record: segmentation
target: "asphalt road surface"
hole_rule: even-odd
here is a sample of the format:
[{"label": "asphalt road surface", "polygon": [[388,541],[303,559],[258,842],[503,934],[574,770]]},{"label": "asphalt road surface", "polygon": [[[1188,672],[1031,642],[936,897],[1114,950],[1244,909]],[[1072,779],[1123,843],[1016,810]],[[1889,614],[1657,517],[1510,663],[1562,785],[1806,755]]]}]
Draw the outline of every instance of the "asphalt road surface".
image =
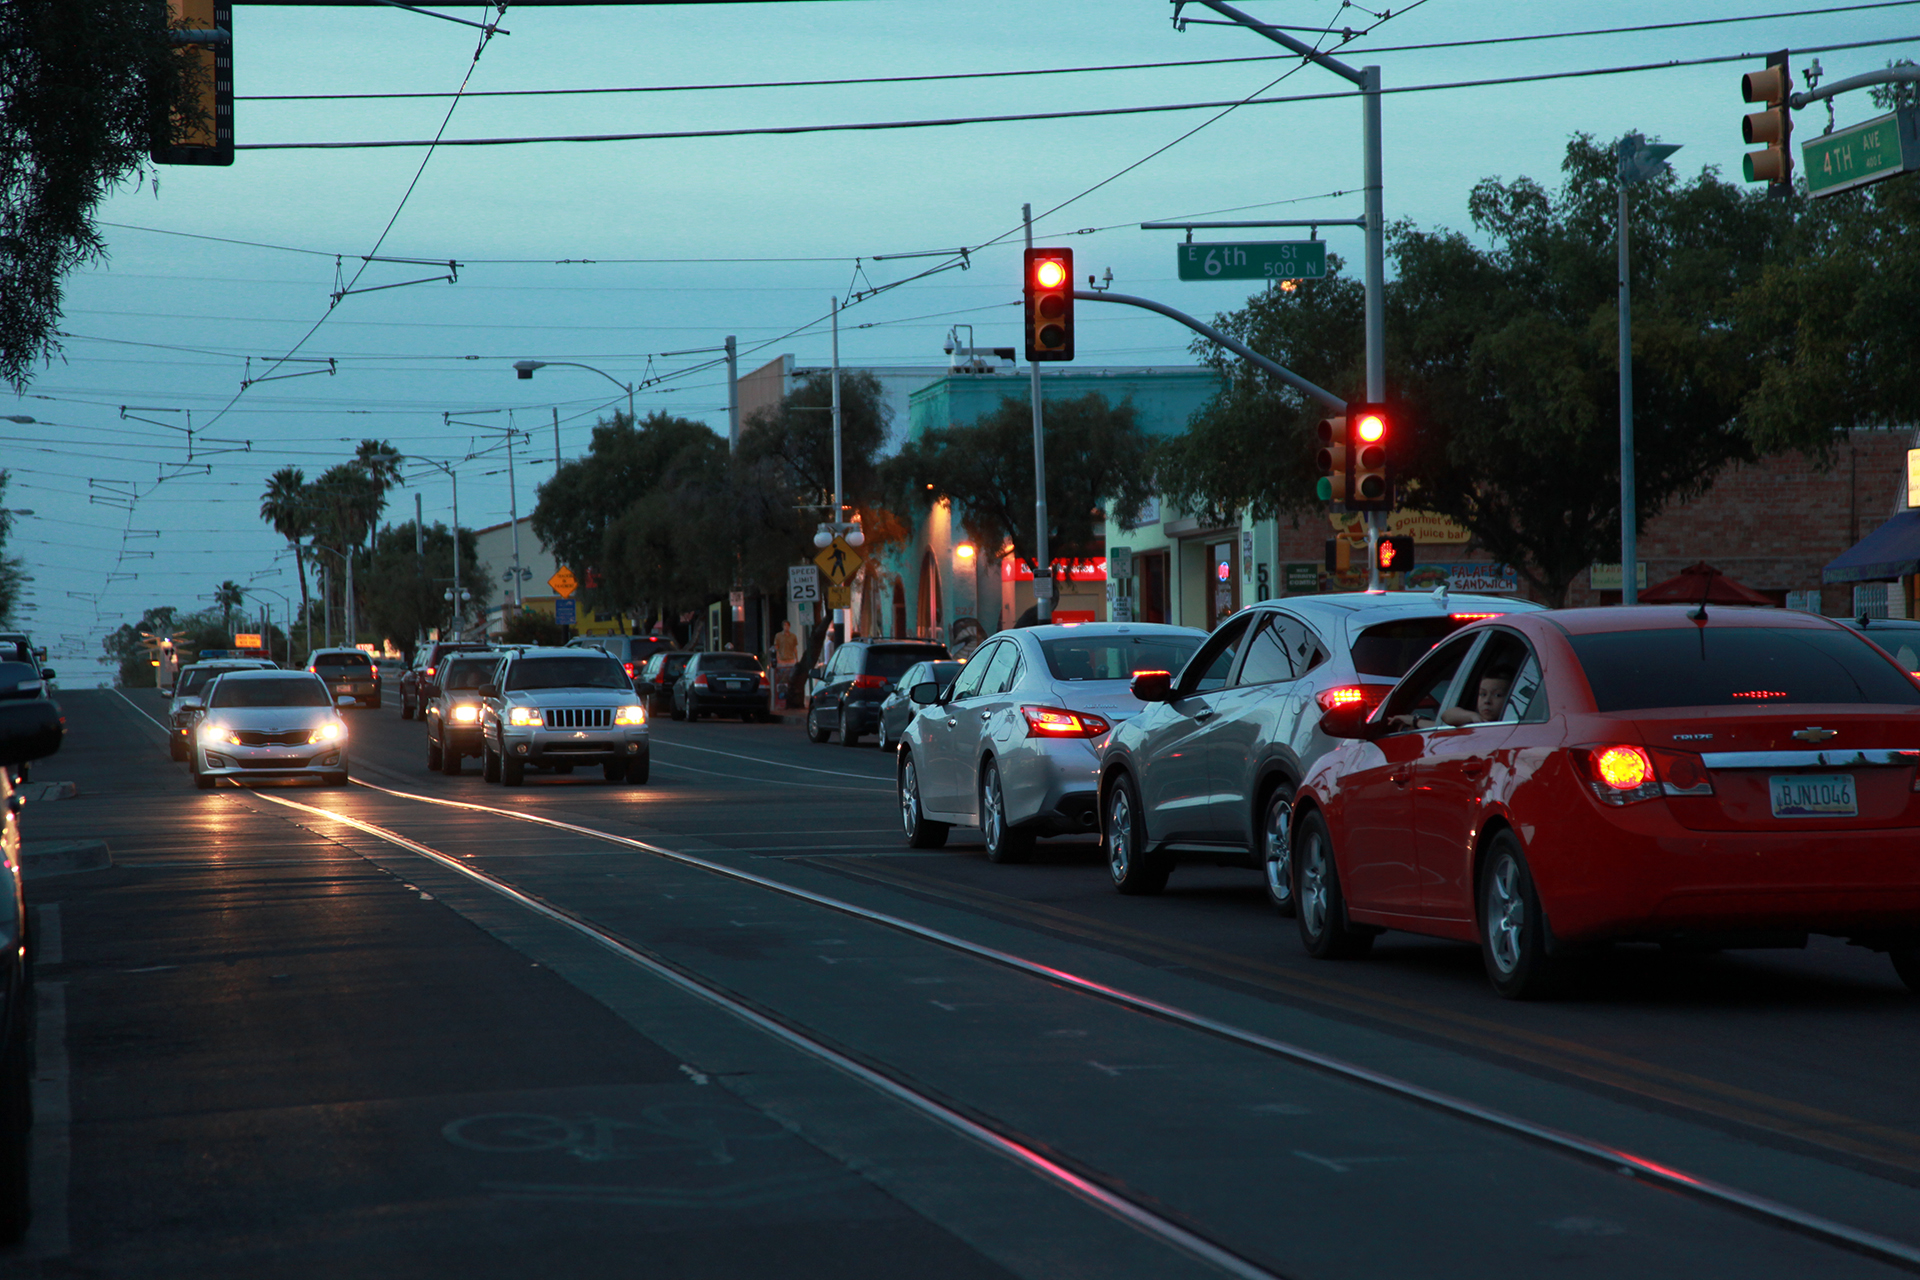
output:
[{"label": "asphalt road surface", "polygon": [[1881,956],[1819,941],[1807,950],[1694,955],[1620,947],[1557,1003],[1514,1005],[1492,995],[1471,948],[1387,934],[1364,961],[1313,963],[1246,869],[1183,866],[1157,899],[1114,894],[1091,839],[1045,842],[1029,864],[991,865],[969,830],[938,851],[907,851],[898,835],[891,760],[874,749],[808,745],[798,724],[656,723],[649,785],[605,784],[596,769],[507,788],[427,772],[422,728],[385,709],[350,713],[355,785],[195,789],[166,753],[156,694],[67,693],[68,745],[34,776],[75,782],[76,797],[26,806],[30,842],[106,840],[113,866],[30,882],[41,951],[35,1226],[0,1274],[54,1277],[862,1277],[1855,1276],[1920,1272],[1920,1009]]}]

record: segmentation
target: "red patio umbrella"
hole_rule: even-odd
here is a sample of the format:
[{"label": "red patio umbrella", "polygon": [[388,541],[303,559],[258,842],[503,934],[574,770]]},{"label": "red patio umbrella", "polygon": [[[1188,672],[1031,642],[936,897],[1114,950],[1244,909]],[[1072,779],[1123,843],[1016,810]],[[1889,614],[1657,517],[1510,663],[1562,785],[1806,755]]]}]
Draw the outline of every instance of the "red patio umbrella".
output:
[{"label": "red patio umbrella", "polygon": [[1641,603],[1669,603],[1698,604],[1704,599],[1707,603],[1740,606],[1773,606],[1776,602],[1761,593],[1749,588],[1704,562],[1695,562],[1673,577],[1649,586],[1640,592],[1638,597]]}]

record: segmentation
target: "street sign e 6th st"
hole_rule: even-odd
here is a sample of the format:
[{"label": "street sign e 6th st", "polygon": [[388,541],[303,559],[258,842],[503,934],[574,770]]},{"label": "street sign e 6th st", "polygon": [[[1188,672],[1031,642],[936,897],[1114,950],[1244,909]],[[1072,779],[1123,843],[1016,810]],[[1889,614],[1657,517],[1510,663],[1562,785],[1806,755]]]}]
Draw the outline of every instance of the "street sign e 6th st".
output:
[{"label": "street sign e 6th st", "polygon": [[1235,243],[1186,243],[1177,246],[1178,278],[1182,280],[1253,280],[1320,279],[1326,275],[1325,241],[1310,241]]}]

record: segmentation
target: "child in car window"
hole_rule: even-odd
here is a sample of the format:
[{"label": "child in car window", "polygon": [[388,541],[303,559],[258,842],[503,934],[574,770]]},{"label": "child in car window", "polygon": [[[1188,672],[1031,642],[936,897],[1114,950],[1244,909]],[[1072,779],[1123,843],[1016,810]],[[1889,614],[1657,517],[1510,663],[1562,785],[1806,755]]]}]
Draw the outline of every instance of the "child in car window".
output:
[{"label": "child in car window", "polygon": [[1456,706],[1443,709],[1440,718],[1444,724],[1456,727],[1498,721],[1506,705],[1515,674],[1514,667],[1507,665],[1496,665],[1485,670],[1480,677],[1473,708]]}]

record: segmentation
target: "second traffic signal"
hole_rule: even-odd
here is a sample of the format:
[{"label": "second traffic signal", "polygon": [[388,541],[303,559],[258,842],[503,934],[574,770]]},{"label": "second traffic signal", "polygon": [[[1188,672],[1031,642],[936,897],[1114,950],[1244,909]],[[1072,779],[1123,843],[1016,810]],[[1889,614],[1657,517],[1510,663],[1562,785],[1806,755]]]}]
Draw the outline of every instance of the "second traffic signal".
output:
[{"label": "second traffic signal", "polygon": [[1025,251],[1023,291],[1025,303],[1026,356],[1029,361],[1068,361],[1074,359],[1072,250],[1030,248]]},{"label": "second traffic signal", "polygon": [[1766,70],[1742,75],[1742,97],[1747,103],[1765,103],[1767,109],[1744,116],[1742,124],[1743,139],[1747,144],[1765,146],[1767,150],[1747,153],[1743,159],[1743,175],[1748,182],[1767,181],[1772,194],[1790,194],[1792,187],[1792,162],[1789,144],[1792,130],[1789,99],[1792,91],[1792,79],[1786,50],[1768,56]]}]

